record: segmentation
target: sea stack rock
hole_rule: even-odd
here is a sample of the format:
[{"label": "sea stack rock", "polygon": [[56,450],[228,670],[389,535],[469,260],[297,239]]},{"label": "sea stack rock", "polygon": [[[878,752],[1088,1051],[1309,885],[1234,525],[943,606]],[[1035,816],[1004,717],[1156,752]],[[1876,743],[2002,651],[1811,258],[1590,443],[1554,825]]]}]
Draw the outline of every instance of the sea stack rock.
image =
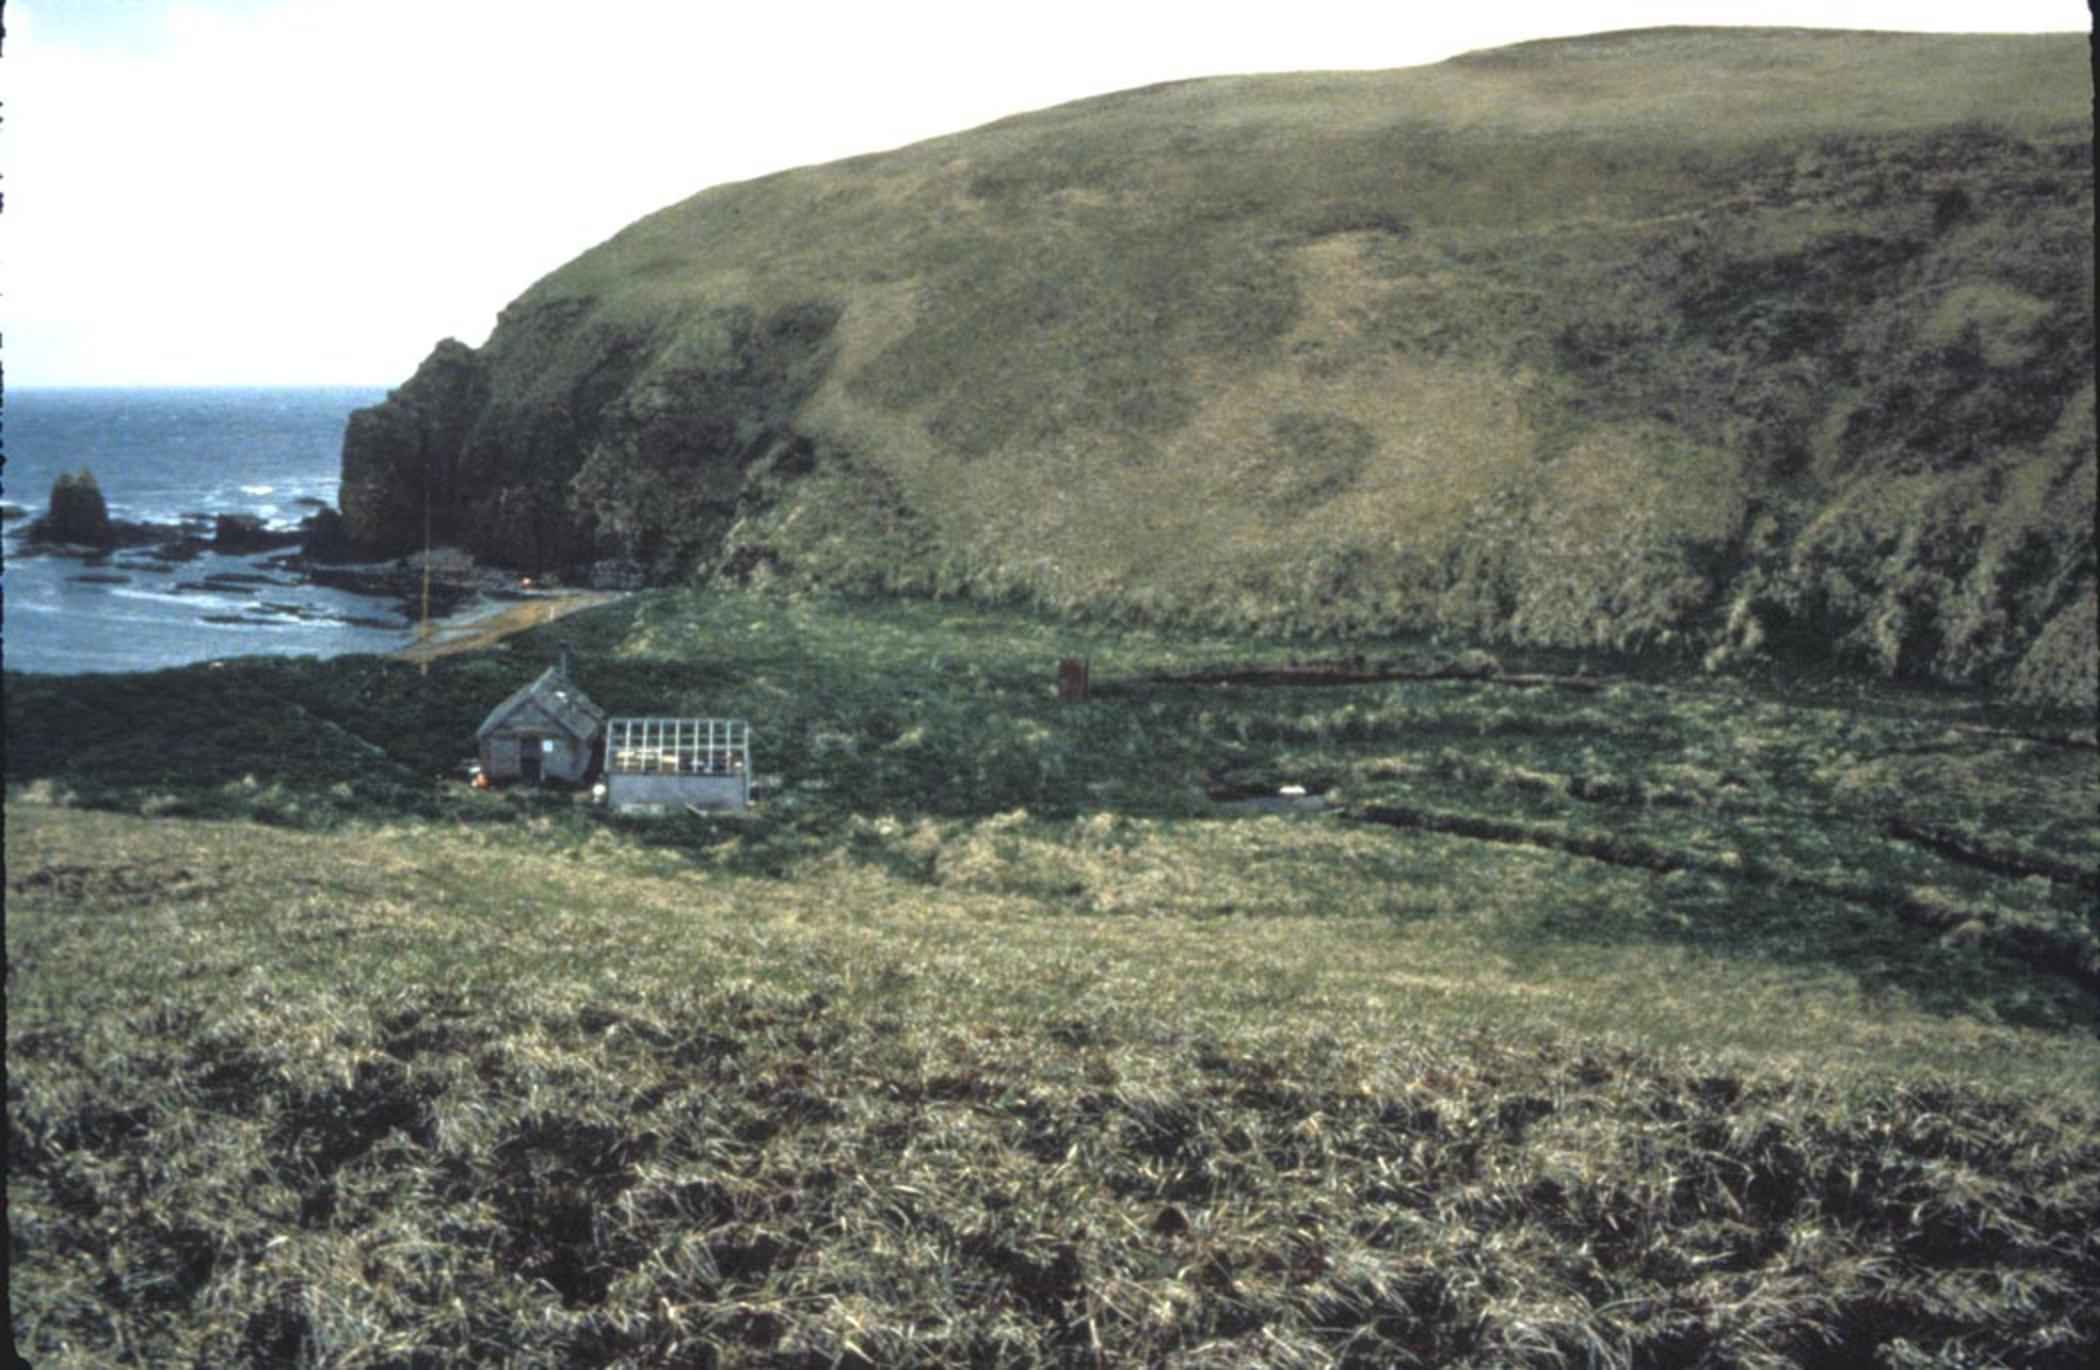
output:
[{"label": "sea stack rock", "polygon": [[53,482],[46,515],[34,531],[39,540],[99,547],[109,546],[112,540],[112,529],[105,499],[93,474],[85,468],[76,473],[62,474]]}]

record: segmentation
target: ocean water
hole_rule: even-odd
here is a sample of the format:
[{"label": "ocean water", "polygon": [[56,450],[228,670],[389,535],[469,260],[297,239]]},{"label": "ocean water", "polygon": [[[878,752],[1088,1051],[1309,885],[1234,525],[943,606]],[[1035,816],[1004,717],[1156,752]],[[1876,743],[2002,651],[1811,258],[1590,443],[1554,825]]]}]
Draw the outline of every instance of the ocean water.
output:
[{"label": "ocean water", "polygon": [[[193,514],[253,513],[273,527],[292,528],[313,509],[301,500],[336,504],[343,431],[350,411],[382,400],[382,388],[306,389],[8,389],[0,416],[6,465],[0,469],[0,499],[39,515],[57,475],[86,468],[94,474],[114,519],[171,523]],[[5,524],[0,645],[6,669],[48,673],[142,671],[248,654],[336,655],[393,650],[410,640],[411,629],[394,602],[306,583],[302,576],[264,564],[279,553],[234,556],[205,553],[188,562],[155,563],[152,547],[122,548],[92,563],[78,557],[27,554],[25,518]],[[203,585],[208,577],[258,577],[261,583]],[[346,623],[351,618],[385,621],[384,628]]]}]

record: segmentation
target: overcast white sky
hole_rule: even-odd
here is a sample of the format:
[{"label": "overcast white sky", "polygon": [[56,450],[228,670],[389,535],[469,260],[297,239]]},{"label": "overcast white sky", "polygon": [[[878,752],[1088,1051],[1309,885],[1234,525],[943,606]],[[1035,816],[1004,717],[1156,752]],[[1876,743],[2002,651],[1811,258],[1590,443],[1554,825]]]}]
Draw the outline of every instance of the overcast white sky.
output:
[{"label": "overcast white sky", "polygon": [[539,277],[646,213],[711,185],[911,142],[1071,99],[1168,79],[1240,72],[1408,67],[1511,41],[1661,24],[1749,24],[1987,32],[2087,31],[2090,17],[2079,0],[1573,0],[1556,3],[1379,3],[1375,0],[1071,0],[1023,9],[986,0],[805,0],[774,5],[685,0],[19,0],[6,6],[0,145],[6,200],[0,227],[0,343],[11,385],[399,384],[441,336],[482,343],[499,309]]}]

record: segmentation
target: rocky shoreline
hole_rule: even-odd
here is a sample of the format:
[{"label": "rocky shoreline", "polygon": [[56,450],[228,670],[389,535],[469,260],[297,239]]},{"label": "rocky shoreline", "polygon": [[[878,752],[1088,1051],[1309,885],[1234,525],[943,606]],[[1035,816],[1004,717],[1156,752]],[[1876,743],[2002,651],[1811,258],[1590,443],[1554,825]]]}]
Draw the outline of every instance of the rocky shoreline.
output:
[{"label": "rocky shoreline", "polygon": [[307,545],[311,533],[304,524],[298,529],[274,529],[254,515],[189,513],[172,522],[150,522],[110,519],[93,541],[70,538],[54,530],[48,518],[35,518],[21,532],[17,556],[78,556],[90,561],[106,558],[117,552],[148,547],[161,562],[184,562],[210,552],[239,555]]},{"label": "rocky shoreline", "polygon": [[[68,540],[53,533],[50,522],[10,504],[8,523],[29,517],[28,525],[9,528],[9,556],[23,559],[43,557],[77,560],[82,571],[66,578],[82,584],[128,585],[149,577],[175,577],[159,588],[178,594],[215,595],[250,594],[256,602],[246,610],[201,615],[203,623],[268,625],[288,619],[387,630],[410,628],[426,613],[425,553],[372,561],[353,561],[335,533],[340,521],[333,507],[308,499],[313,511],[295,528],[272,528],[255,515],[188,513],[171,522],[107,520],[94,543]],[[428,553],[427,613],[434,620],[447,618],[490,600],[522,600],[534,597],[534,582],[481,564],[457,549],[437,548]],[[282,598],[264,598],[268,591],[295,591],[309,585],[390,602],[401,618],[324,611]],[[180,572],[207,555],[257,557],[252,570],[215,572],[183,579]]]},{"label": "rocky shoreline", "polygon": [[[262,564],[306,576],[308,582],[351,593],[393,600],[412,624],[423,616],[426,553],[417,553],[378,563],[326,563],[301,554],[269,559]],[[482,600],[522,601],[538,597],[548,586],[503,570],[484,566],[456,548],[436,548],[427,554],[429,615],[433,620],[450,617]]]}]

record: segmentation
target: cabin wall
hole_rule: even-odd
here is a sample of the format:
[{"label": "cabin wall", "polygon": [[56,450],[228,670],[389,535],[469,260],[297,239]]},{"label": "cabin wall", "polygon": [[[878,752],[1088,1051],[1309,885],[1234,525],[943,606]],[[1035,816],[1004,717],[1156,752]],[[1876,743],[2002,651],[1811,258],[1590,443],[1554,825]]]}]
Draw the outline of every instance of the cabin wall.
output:
[{"label": "cabin wall", "polygon": [[520,779],[524,772],[521,753],[527,746],[540,749],[540,779],[579,784],[588,779],[594,767],[597,752],[593,744],[557,734],[516,732],[500,730],[483,737],[479,749],[479,759],[484,771],[492,781],[512,781]]},{"label": "cabin wall", "polygon": [[520,742],[516,735],[497,732],[485,736],[481,741],[479,759],[484,773],[493,781],[516,780],[520,775]]},{"label": "cabin wall", "polygon": [[658,806],[675,809],[687,806],[705,810],[733,810],[745,808],[749,799],[748,777],[742,774],[719,775],[613,773],[606,776],[607,802],[616,811],[633,808]]},{"label": "cabin wall", "polygon": [[556,736],[548,739],[554,746],[545,750],[543,758],[543,775],[547,778],[578,784],[585,779],[591,764],[591,747],[566,736]]}]

